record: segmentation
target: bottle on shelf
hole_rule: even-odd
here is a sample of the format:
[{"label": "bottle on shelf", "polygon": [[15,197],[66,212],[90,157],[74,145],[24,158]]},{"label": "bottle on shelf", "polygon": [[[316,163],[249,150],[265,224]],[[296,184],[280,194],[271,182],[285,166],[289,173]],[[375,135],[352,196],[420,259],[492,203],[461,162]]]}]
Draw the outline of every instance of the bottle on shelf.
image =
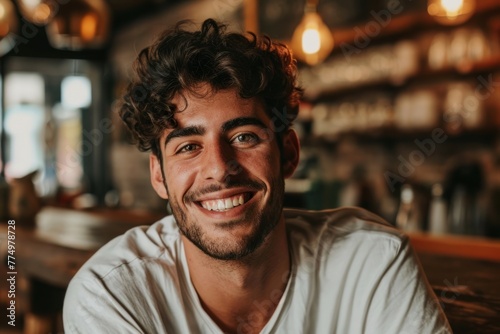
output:
[{"label": "bottle on shelf", "polygon": [[432,199],[430,204],[428,221],[429,225],[429,232],[436,234],[444,234],[448,233],[447,218],[447,206],[446,202],[443,197],[443,188],[441,184],[437,183],[432,186]]},{"label": "bottle on shelf", "polygon": [[396,226],[402,230],[410,232],[422,231],[422,228],[419,209],[416,200],[415,192],[411,185],[407,184],[404,184],[401,190],[400,203],[398,211],[396,217]]}]

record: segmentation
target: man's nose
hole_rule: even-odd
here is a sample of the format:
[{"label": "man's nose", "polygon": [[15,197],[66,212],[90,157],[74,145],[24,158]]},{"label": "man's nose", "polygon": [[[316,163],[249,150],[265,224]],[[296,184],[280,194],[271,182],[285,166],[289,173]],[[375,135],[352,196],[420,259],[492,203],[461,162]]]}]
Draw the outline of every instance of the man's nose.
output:
[{"label": "man's nose", "polygon": [[212,179],[226,184],[229,180],[230,176],[237,174],[240,168],[233,150],[232,149],[229,144],[222,143],[209,146],[204,153],[203,165],[201,169],[205,179]]}]

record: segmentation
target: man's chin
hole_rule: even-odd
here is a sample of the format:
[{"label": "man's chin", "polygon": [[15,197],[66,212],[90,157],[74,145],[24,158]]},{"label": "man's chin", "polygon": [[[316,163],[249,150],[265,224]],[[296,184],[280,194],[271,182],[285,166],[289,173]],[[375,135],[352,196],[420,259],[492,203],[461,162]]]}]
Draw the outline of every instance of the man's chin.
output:
[{"label": "man's chin", "polygon": [[248,256],[261,246],[270,231],[264,231],[260,228],[249,231],[243,231],[239,230],[240,225],[245,223],[240,221],[230,221],[221,226],[224,231],[218,231],[223,234],[218,236],[212,232],[210,238],[207,237],[208,232],[202,232],[197,229],[191,229],[183,232],[183,235],[193,244],[208,256],[218,260],[241,260]]},{"label": "man's chin", "polygon": [[249,201],[242,205],[225,211],[208,210],[195,202],[188,203],[184,209],[172,202],[173,213],[181,232],[190,242],[207,255],[217,260],[240,260],[252,254],[261,246],[277,225],[281,216],[282,204],[282,196],[274,196],[269,199],[253,196]]}]

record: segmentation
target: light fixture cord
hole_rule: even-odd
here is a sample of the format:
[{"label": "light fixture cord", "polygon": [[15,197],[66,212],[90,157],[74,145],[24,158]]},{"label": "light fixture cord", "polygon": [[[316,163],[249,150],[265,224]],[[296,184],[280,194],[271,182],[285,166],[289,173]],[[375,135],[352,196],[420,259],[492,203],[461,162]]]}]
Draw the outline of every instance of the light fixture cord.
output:
[{"label": "light fixture cord", "polygon": [[305,5],[304,12],[306,13],[317,12],[317,8],[319,0],[307,0]]}]

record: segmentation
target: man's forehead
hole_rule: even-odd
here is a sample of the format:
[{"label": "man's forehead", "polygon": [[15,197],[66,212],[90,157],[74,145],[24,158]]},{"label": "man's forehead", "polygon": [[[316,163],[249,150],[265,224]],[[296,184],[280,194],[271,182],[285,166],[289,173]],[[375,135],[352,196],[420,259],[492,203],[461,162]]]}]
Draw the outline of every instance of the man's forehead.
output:
[{"label": "man's forehead", "polygon": [[205,86],[193,91],[187,90],[177,93],[172,99],[170,103],[175,106],[175,111],[173,116],[176,126],[173,128],[166,128],[161,136],[164,137],[169,133],[176,129],[190,127],[196,127],[206,129],[215,125],[219,127],[224,123],[233,119],[244,117],[251,117],[260,119],[261,123],[269,123],[269,118],[265,110],[264,104],[258,98],[241,98],[236,89],[214,90],[210,86],[206,87]]}]

